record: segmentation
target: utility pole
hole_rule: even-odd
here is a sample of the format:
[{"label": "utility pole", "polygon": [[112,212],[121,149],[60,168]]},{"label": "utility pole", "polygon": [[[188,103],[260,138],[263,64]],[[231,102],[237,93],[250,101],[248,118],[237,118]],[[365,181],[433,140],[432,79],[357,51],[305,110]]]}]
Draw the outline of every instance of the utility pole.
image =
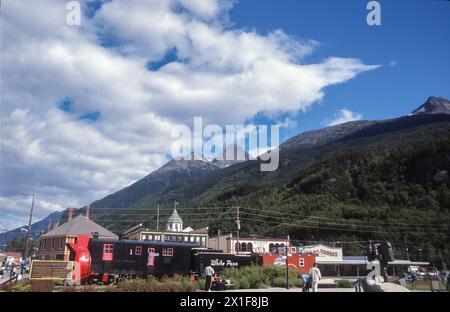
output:
[{"label": "utility pole", "polygon": [[405,236],[405,242],[406,254],[408,262],[410,259],[409,255],[409,251],[407,243],[407,240]]},{"label": "utility pole", "polygon": [[288,234],[287,238],[286,247],[285,245],[286,262],[286,289],[289,289],[289,274],[288,251],[289,242],[290,238]]},{"label": "utility pole", "polygon": [[418,250],[420,254],[420,261],[423,261],[422,254],[422,248],[418,248]]},{"label": "utility pole", "polygon": [[28,256],[28,248],[30,235],[32,222],[32,218],[35,201],[35,194],[23,194],[25,195],[32,196],[32,200],[29,218],[28,231],[27,230],[25,245],[24,258],[21,265],[21,270],[20,274],[22,277],[23,273],[24,265],[24,261],[26,261]]},{"label": "utility pole", "polygon": [[217,249],[218,251],[220,247],[220,243],[219,240],[220,242],[220,237],[221,233],[220,229],[218,229],[217,234]]},{"label": "utility pole", "polygon": [[237,207],[237,215],[236,219],[237,229],[237,246],[238,246],[237,250],[237,254],[239,254],[240,248],[239,240],[240,228],[240,214],[239,207]]},{"label": "utility pole", "polygon": [[159,231],[159,216],[160,206],[158,202],[157,207],[157,217],[156,230]]}]

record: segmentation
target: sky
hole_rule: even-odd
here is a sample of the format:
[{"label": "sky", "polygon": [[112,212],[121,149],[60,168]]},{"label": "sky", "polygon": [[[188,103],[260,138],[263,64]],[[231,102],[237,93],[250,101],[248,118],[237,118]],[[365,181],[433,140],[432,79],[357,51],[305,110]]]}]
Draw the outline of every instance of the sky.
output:
[{"label": "sky", "polygon": [[381,2],[381,26],[369,26],[366,21],[368,1],[296,0],[202,0],[90,0],[80,1],[82,9],[81,26],[67,25],[67,0],[6,0],[2,2],[1,47],[1,111],[0,230],[26,224],[31,198],[18,193],[33,193],[37,195],[35,218],[40,219],[52,212],[70,207],[80,207],[122,188],[143,177],[168,161],[172,142],[171,131],[178,124],[192,125],[193,116],[203,116],[205,124],[221,125],[247,123],[281,125],[281,142],[302,132],[359,119],[385,119],[406,115],[433,95],[450,98],[450,35],[450,1],[401,0]]}]

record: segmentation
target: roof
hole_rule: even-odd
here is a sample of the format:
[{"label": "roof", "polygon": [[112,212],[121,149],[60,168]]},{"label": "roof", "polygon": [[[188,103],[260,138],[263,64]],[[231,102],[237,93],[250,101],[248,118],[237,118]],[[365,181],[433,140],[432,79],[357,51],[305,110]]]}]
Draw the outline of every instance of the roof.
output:
[{"label": "roof", "polygon": [[92,235],[93,231],[99,233],[99,237],[106,237],[111,238],[118,239],[118,236],[110,231],[84,216],[81,215],[74,218],[70,221],[63,224],[49,232],[41,236],[44,237],[63,236],[72,235]]},{"label": "roof", "polygon": [[174,209],[171,216],[169,217],[168,222],[169,223],[183,223],[182,219],[181,218],[178,214],[176,209]]},{"label": "roof", "polygon": [[203,227],[205,228],[201,228],[196,230],[191,231],[190,233],[195,234],[208,234],[208,227]]}]

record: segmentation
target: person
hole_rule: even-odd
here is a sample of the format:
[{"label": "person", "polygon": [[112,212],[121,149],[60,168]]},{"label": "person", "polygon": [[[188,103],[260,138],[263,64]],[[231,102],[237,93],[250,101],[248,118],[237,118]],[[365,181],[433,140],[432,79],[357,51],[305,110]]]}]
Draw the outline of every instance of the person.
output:
[{"label": "person", "polygon": [[206,279],[205,284],[205,291],[211,292],[212,278],[215,273],[213,268],[209,265],[205,268],[205,275]]},{"label": "person", "polygon": [[383,278],[384,282],[388,282],[388,277],[387,268],[385,268],[387,267],[383,268]]},{"label": "person", "polygon": [[447,274],[446,283],[446,288],[448,292],[449,290],[449,288],[450,284],[449,286],[450,282],[450,275]]},{"label": "person", "polygon": [[312,286],[312,290],[313,292],[317,292],[318,290],[318,284],[321,278],[321,274],[320,270],[317,265],[317,263],[314,263],[314,266],[311,268],[310,273],[310,279]]},{"label": "person", "polygon": [[411,283],[413,288],[415,288],[417,280],[417,276],[416,272],[412,272],[411,275]]}]

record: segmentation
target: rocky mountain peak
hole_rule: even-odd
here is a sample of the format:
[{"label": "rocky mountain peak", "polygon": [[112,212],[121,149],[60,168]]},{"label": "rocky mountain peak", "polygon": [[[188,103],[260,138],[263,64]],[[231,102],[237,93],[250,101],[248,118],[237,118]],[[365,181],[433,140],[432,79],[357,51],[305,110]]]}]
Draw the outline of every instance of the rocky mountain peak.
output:
[{"label": "rocky mountain peak", "polygon": [[425,103],[418,108],[413,111],[410,115],[431,114],[450,114],[450,101],[441,97],[436,97],[432,96],[428,98],[428,99]]}]

